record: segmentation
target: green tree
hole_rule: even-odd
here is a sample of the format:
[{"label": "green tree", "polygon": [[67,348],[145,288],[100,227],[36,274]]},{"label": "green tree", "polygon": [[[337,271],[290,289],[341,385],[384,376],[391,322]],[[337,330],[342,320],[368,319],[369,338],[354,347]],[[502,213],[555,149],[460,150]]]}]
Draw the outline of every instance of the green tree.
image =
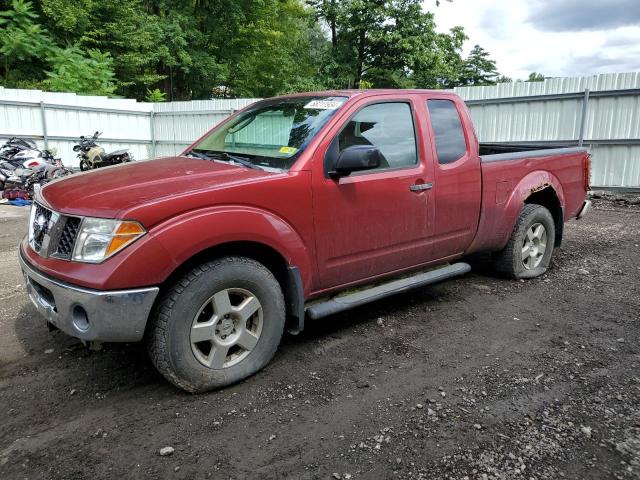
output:
[{"label": "green tree", "polygon": [[535,72],[534,72],[532,73],[531,73],[526,81],[529,82],[541,82],[545,80],[545,76],[543,74]]},{"label": "green tree", "polygon": [[31,2],[20,0],[13,0],[9,9],[0,12],[0,52],[5,67],[2,83],[8,86],[38,88],[56,91],[67,91],[86,94],[107,95],[113,93],[115,88],[112,61],[109,55],[93,49],[85,50],[76,45],[62,48],[57,45],[47,29],[39,23],[40,19]]},{"label": "green tree", "polygon": [[497,83],[513,83],[513,79],[507,76],[501,75],[495,79],[496,84]]},{"label": "green tree", "polygon": [[0,10],[11,1],[3,14],[0,35],[0,76],[4,84],[75,90],[79,92],[99,92],[142,99],[159,99],[162,93],[169,100],[183,100],[224,96],[267,96],[294,91],[352,87],[412,87],[447,88],[460,84],[466,63],[461,54],[466,37],[461,27],[446,33],[437,33],[433,15],[425,11],[420,0],[132,0],[34,0],[33,8],[23,0],[0,0]]},{"label": "green tree", "polygon": [[452,88],[460,84],[460,80],[464,67],[464,60],[462,56],[463,43],[468,39],[462,27],[454,27],[448,34],[444,33],[437,34],[435,41],[435,45],[423,56],[421,61],[414,66],[414,72],[412,76],[417,87],[422,88]]},{"label": "green tree", "polygon": [[458,84],[464,64],[461,54],[463,43],[467,38],[462,27],[457,27],[446,33],[437,33],[433,14],[423,10],[423,2],[416,0],[310,0],[309,4],[315,9],[315,17],[327,23],[330,34],[330,47],[322,58],[323,66],[320,71],[323,83],[335,87],[358,87],[362,81],[377,87],[391,87],[398,88],[416,86],[427,88],[451,87]]},{"label": "green tree", "polygon": [[464,67],[461,79],[461,85],[479,86],[486,85],[495,85],[498,74],[496,62],[491,59],[489,53],[479,45],[475,45],[468,56],[464,63]]},{"label": "green tree", "polygon": [[161,91],[161,90],[157,88],[153,90],[147,90],[147,94],[145,97],[145,101],[153,103],[157,103],[166,101],[166,93]]},{"label": "green tree", "polygon": [[32,3],[24,0],[13,0],[8,10],[0,11],[0,57],[3,67],[2,83],[9,86],[16,85],[31,75],[40,73],[44,64],[43,60],[51,51],[51,45],[52,41],[45,29],[37,22],[38,16],[33,10]]},{"label": "green tree", "polygon": [[[218,46],[215,52],[216,61],[225,66],[225,75],[219,82],[227,88],[224,90],[235,96],[268,96],[299,87],[315,85],[313,78],[318,67],[313,44],[321,33],[318,28],[312,25],[312,16],[298,0],[262,0],[261,2],[221,0],[215,2],[207,2],[201,6],[202,22],[199,26],[202,32]],[[217,18],[220,20],[212,23],[209,18]]]},{"label": "green tree", "polygon": [[116,87],[114,83],[114,73],[112,69],[112,59],[108,53],[102,53],[97,50],[90,50],[83,52],[78,46],[73,46],[63,49],[57,49],[52,60],[53,69],[47,73],[48,78],[42,83],[47,90],[93,95],[111,95]]},{"label": "green tree", "polygon": [[337,41],[338,21],[342,12],[338,0],[309,0],[308,4],[314,9],[316,18],[326,21],[330,31],[331,44],[333,48],[337,48]]}]

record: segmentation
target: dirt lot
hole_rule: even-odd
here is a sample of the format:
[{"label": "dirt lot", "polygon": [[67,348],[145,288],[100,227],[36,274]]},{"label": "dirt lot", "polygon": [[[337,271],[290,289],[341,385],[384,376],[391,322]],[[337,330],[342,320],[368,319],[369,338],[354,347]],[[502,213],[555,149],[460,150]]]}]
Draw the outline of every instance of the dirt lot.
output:
[{"label": "dirt lot", "polygon": [[[15,247],[25,228],[26,209],[0,206],[0,479],[170,478],[415,479],[640,478],[640,207],[621,206],[602,201],[585,221],[568,223],[564,245],[545,278],[524,282],[505,281],[483,272],[481,263],[466,277],[317,322],[299,337],[286,337],[273,363],[248,381],[222,391],[194,396],[177,391],[157,376],[139,345],[111,345],[92,353],[60,333],[49,334],[22,289]],[[160,457],[159,450],[170,445],[174,454]]]}]

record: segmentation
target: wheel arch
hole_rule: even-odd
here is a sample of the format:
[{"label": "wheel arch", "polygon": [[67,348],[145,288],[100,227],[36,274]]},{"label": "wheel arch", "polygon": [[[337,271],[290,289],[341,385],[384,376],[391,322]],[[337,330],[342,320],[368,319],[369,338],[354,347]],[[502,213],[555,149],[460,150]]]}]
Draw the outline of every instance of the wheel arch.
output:
[{"label": "wheel arch", "polygon": [[553,217],[555,229],[554,247],[558,247],[561,245],[563,237],[564,221],[564,210],[557,193],[551,185],[550,185],[533,192],[524,200],[524,204],[536,204],[547,208]]},{"label": "wheel arch", "polygon": [[264,265],[273,274],[280,285],[285,299],[287,318],[286,328],[291,333],[296,334],[301,332],[304,327],[304,293],[301,274],[299,268],[294,265],[290,265],[286,258],[277,250],[268,244],[255,241],[229,241],[231,242],[220,243],[201,250],[185,260],[174,269],[160,286],[162,292],[184,275],[197,266],[215,259],[231,256],[247,257]]},{"label": "wheel arch", "polygon": [[479,222],[478,232],[472,244],[467,250],[467,254],[483,251],[497,252],[505,248],[525,205],[539,203],[549,209],[552,215],[556,229],[555,241],[557,246],[562,239],[565,209],[565,198],[562,186],[557,177],[550,172],[541,170],[531,172],[515,183],[510,180],[503,182],[509,185],[515,184],[507,198],[503,201],[499,201],[495,189],[487,189],[483,197],[483,204]]},{"label": "wheel arch", "polygon": [[557,177],[552,173],[548,171],[532,171],[519,181],[513,190],[508,202],[505,210],[509,219],[510,228],[504,240],[505,244],[523,209],[526,204],[538,204],[548,209],[553,217],[556,232],[554,238],[556,246],[559,246],[562,240],[564,221],[564,208],[565,202],[564,191],[561,183]]}]

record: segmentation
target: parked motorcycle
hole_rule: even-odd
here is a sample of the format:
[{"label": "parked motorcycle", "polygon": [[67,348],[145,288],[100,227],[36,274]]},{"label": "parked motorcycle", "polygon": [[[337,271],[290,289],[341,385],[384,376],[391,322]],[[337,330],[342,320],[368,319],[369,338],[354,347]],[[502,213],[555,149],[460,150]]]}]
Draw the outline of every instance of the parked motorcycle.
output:
[{"label": "parked motorcycle", "polygon": [[14,198],[18,197],[26,199],[33,196],[36,185],[43,185],[51,181],[73,173],[73,171],[63,165],[60,159],[56,159],[49,150],[40,150],[32,140],[13,137],[0,148],[0,190],[3,190],[3,198]]},{"label": "parked motorcycle", "polygon": [[81,136],[79,143],[74,146],[73,150],[79,153],[77,155],[80,160],[80,170],[83,171],[134,161],[132,155],[125,149],[107,153],[102,147],[97,144],[97,140],[101,133],[96,131],[92,136]]},{"label": "parked motorcycle", "polygon": [[16,168],[33,168],[39,166],[51,164],[55,163],[55,159],[49,150],[40,150],[32,140],[12,137],[0,149],[0,159],[4,161],[9,162]]}]

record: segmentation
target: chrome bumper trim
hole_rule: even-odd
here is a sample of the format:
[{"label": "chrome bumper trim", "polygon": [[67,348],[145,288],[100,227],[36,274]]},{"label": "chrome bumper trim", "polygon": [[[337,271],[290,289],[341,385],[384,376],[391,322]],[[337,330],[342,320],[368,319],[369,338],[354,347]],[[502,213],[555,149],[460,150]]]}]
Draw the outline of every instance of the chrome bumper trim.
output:
[{"label": "chrome bumper trim", "polygon": [[[103,291],[87,289],[66,283],[42,274],[33,268],[22,255],[22,246],[19,253],[19,258],[25,280],[26,289],[31,301],[46,320],[67,334],[85,341],[116,342],[134,342],[142,340],[146,324],[154,302],[159,292],[158,287],[113,291]],[[86,312],[87,322],[83,321],[82,308]]]},{"label": "chrome bumper trim", "polygon": [[583,218],[588,212],[591,208],[592,202],[589,200],[585,200],[581,209],[578,214],[576,218],[579,219]]}]

